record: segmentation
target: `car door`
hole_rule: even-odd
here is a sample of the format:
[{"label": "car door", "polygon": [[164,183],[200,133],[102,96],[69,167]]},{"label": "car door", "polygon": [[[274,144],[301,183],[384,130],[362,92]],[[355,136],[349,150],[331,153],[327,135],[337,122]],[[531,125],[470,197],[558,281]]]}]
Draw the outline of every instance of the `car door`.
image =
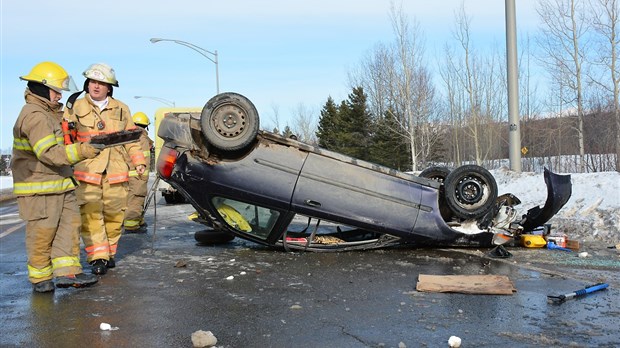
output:
[{"label": "car door", "polygon": [[310,153],[305,162],[293,194],[292,208],[295,212],[380,232],[407,234],[411,232],[418,216],[422,192],[418,188],[418,184],[400,177],[388,174],[390,169],[333,153],[326,155],[319,153]]}]

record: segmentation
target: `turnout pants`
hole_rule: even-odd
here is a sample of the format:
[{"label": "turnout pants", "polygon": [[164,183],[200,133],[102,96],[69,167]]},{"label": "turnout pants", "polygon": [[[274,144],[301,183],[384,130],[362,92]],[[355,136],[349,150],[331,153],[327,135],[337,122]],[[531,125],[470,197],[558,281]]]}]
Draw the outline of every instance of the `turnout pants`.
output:
[{"label": "turnout pants", "polygon": [[143,215],[143,209],[147,192],[148,175],[144,175],[142,176],[130,176],[128,186],[128,192],[127,207],[125,217],[124,225],[127,230],[137,229],[144,224]]},{"label": "turnout pants", "polygon": [[121,230],[125,214],[127,195],[127,182],[110,184],[105,174],[102,180],[102,185],[96,185],[82,182],[77,189],[77,193],[80,205],[80,211],[82,219],[82,227],[81,234],[85,247],[88,262],[99,259],[108,260],[115,256],[121,235]]},{"label": "turnout pants", "polygon": [[28,274],[30,282],[34,284],[57,277],[82,273],[82,269],[79,259],[80,246],[79,233],[81,222],[75,191],[70,191],[65,193],[36,196],[18,197],[17,201],[21,218],[26,221],[26,245],[28,260]]}]

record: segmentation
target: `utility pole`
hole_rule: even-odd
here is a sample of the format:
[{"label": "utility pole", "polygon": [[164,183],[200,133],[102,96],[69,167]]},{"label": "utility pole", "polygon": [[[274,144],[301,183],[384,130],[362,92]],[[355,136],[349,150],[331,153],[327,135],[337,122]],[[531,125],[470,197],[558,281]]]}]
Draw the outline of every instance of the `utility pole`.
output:
[{"label": "utility pole", "polygon": [[509,113],[509,154],[510,170],[521,173],[521,146],[520,129],[519,108],[518,85],[518,70],[517,53],[515,0],[505,0],[506,32],[507,68],[508,109]]}]

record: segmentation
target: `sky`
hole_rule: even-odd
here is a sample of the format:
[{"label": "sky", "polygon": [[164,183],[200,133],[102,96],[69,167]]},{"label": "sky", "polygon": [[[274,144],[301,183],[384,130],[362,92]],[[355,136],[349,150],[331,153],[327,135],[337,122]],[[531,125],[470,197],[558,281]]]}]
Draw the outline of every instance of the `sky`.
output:
[{"label": "sky", "polygon": [[[378,43],[390,44],[395,37],[389,17],[391,0],[316,0],[312,1],[270,0],[259,1],[245,0],[212,1],[112,0],[100,3],[71,0],[47,1],[25,0],[0,0],[0,90],[0,149],[5,151],[12,146],[12,127],[24,103],[25,82],[19,79],[40,62],[52,61],[64,66],[80,88],[84,81],[83,72],[90,64],[104,62],[115,69],[119,87],[114,89],[114,96],[128,105],[132,113],[143,111],[152,119],[157,109],[173,103],[178,107],[202,107],[217,92],[216,67],[219,77],[219,92],[235,92],[247,96],[257,107],[263,130],[294,125],[294,114],[301,108],[313,112],[318,122],[319,111],[330,96],[338,103],[346,99],[351,90],[347,76]],[[505,45],[505,2],[497,0],[408,0],[395,2],[410,19],[418,22],[425,38],[428,60],[435,61],[444,44],[452,39],[454,13],[463,5],[471,20],[472,44],[476,46]],[[517,35],[536,31],[538,24],[534,0],[516,0]],[[217,50],[218,64],[185,46],[170,41],[151,43],[149,38],[162,38],[187,42],[206,50],[205,55],[213,59]],[[64,92],[62,102],[71,94]],[[149,133],[154,137],[152,126]]]}]

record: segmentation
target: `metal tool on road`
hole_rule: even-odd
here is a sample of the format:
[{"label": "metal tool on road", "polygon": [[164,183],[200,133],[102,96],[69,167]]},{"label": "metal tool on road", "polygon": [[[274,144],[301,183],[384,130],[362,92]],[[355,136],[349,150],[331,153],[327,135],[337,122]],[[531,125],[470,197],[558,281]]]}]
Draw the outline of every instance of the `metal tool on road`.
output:
[{"label": "metal tool on road", "polygon": [[155,181],[152,185],[147,194],[147,198],[145,201],[142,212],[142,218],[143,218],[152,200],[154,204],[153,229],[153,233],[151,243],[151,252],[154,252],[154,246],[155,238],[157,227],[157,203],[155,197],[160,179],[159,175],[156,175]]},{"label": "metal tool on road", "polygon": [[580,297],[582,297],[588,294],[598,291],[606,289],[609,285],[606,283],[599,283],[567,294],[555,296],[549,295],[547,296],[549,300],[558,303],[562,303],[569,299]]}]

